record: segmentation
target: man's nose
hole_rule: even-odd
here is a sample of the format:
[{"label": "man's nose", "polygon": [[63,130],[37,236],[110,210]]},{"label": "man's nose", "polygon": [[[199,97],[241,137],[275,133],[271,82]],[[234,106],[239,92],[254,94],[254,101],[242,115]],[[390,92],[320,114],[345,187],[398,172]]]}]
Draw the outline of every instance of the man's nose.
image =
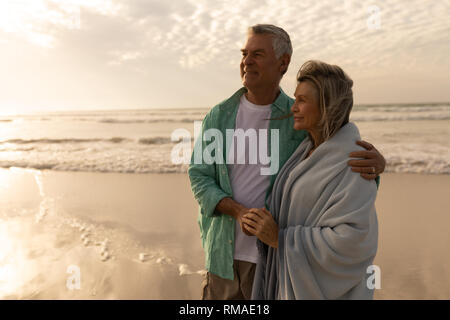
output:
[{"label": "man's nose", "polygon": [[243,63],[244,65],[248,65],[252,63],[253,61],[251,57],[252,56],[248,54],[248,56],[247,54],[244,58],[243,56]]}]

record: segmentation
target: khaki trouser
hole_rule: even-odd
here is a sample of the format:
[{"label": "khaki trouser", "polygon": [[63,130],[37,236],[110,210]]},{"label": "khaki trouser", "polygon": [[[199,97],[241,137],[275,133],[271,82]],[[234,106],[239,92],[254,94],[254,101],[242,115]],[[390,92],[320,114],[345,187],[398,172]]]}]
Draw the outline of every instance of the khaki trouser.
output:
[{"label": "khaki trouser", "polygon": [[256,264],[249,262],[237,260],[234,260],[233,268],[234,270],[234,280],[225,279],[209,272],[206,275],[202,285],[202,300],[250,300],[251,296],[254,275],[255,273]]}]

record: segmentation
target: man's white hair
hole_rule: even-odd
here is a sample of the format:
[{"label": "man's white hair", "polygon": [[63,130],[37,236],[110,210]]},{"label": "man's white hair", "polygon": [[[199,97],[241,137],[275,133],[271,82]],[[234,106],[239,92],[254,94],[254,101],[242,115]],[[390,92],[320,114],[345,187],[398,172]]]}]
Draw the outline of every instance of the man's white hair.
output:
[{"label": "man's white hair", "polygon": [[248,34],[271,34],[273,37],[272,45],[277,59],[279,59],[282,55],[287,54],[291,56],[293,51],[291,41],[289,36],[287,32],[281,28],[274,25],[268,24],[258,24],[248,28]]}]

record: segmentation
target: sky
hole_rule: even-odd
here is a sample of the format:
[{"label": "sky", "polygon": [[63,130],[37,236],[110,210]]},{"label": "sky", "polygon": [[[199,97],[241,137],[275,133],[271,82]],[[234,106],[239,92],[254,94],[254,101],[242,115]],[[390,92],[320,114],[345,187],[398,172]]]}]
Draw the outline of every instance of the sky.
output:
[{"label": "sky", "polygon": [[296,85],[295,76],[302,63],[310,59],[317,59],[341,66],[354,81],[355,104],[450,102],[450,0],[350,0],[299,1],[271,0],[226,1],[212,0],[180,0],[166,1],[144,0],[0,0],[0,114],[54,110],[122,109],[212,107],[230,96],[242,86],[239,74],[240,50],[245,43],[247,27],[260,23],[268,23],[280,26],[290,34],[294,50],[289,70],[280,83],[285,92],[292,95]]}]

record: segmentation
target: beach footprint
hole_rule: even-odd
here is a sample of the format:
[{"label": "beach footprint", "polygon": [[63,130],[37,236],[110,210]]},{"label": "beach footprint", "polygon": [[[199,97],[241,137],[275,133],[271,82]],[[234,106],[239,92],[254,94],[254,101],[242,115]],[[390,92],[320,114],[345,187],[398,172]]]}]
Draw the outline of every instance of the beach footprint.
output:
[{"label": "beach footprint", "polygon": [[90,234],[86,232],[87,233],[82,233],[81,238],[82,242],[85,247],[87,247],[91,245]]},{"label": "beach footprint", "polygon": [[110,259],[111,257],[110,253],[108,249],[108,245],[109,241],[110,240],[106,239],[102,242],[98,243],[96,243],[97,245],[99,244],[101,248],[100,249],[101,260],[105,262],[106,261]]}]

